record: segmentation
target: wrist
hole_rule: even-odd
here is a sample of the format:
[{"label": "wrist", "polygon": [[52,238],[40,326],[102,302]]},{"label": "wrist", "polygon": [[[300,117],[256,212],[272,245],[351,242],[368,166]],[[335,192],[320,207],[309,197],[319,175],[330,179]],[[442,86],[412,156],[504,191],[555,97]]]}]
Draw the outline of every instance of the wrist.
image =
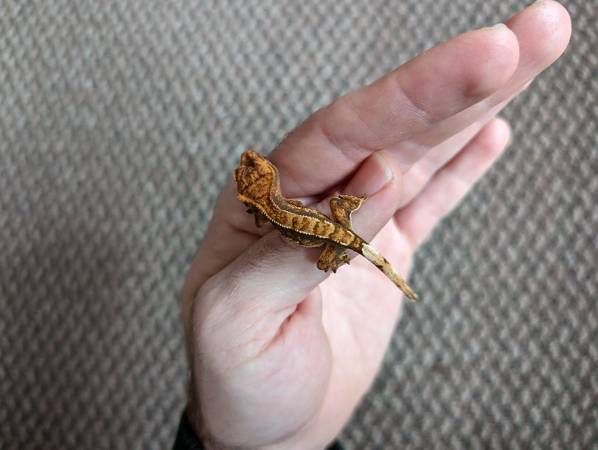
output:
[{"label": "wrist", "polygon": [[187,406],[186,413],[189,424],[202,447],[202,450],[232,450],[232,448],[223,445],[216,440],[209,432],[201,415],[199,407],[191,401]]},{"label": "wrist", "polygon": [[[228,445],[223,443],[211,434],[206,425],[206,422],[201,413],[199,408],[195,408],[190,402],[185,409],[185,419],[189,427],[200,447],[193,447],[194,450],[242,450],[258,448],[254,446],[236,445]],[[314,441],[309,439],[299,442],[295,436],[290,438],[274,443],[258,447],[266,449],[274,448],[278,450],[306,450],[304,449],[317,450],[332,449],[337,450],[342,449],[336,441],[330,444],[331,447],[324,444],[314,444]]]}]

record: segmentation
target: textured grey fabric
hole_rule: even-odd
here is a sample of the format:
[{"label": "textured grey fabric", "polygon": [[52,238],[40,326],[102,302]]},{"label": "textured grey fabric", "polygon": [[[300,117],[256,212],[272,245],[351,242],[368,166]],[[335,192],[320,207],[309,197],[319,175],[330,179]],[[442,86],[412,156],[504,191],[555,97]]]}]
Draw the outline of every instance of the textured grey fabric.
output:
[{"label": "textured grey fabric", "polygon": [[[295,1],[58,0],[1,2],[0,11],[0,449],[158,449],[170,446],[184,401],[185,368],[176,302],[185,271],[206,227],[213,201],[245,146],[268,150],[311,111],[346,91],[370,81],[433,44],[469,28],[496,23],[524,5],[515,0]],[[568,53],[504,113],[514,126],[514,142],[509,152],[417,254],[412,282],[424,301],[405,310],[379,378],[340,438],[347,448],[589,448],[598,442],[598,279],[595,271],[598,264],[597,11],[595,0],[566,1],[573,16],[574,36]]]}]

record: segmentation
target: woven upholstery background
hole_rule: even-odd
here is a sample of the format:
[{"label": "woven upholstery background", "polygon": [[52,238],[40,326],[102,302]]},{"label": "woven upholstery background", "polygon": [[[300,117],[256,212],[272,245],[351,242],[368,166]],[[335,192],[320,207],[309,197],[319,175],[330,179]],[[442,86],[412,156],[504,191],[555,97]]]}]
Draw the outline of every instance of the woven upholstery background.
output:
[{"label": "woven upholstery background", "polygon": [[[185,368],[176,301],[185,271],[204,231],[216,196],[246,145],[266,151],[312,111],[350,89],[370,81],[428,47],[455,34],[504,19],[525,3],[513,0],[225,1],[149,0],[5,1],[0,4],[0,449],[161,449],[170,447],[184,401]],[[573,17],[574,36],[567,54],[504,113],[515,129],[510,151],[418,253],[411,281],[425,302],[406,307],[380,376],[340,438],[348,448],[588,448],[598,442],[598,247],[598,113],[598,10],[596,0],[565,1]]]}]

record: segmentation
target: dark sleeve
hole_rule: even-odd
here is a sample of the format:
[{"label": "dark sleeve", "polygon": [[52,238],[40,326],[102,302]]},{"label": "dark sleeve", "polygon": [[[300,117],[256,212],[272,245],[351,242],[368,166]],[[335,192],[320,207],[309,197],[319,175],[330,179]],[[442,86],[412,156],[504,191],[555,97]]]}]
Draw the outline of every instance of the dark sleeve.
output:
[{"label": "dark sleeve", "polygon": [[179,425],[177,432],[176,439],[172,450],[204,450],[203,446],[196,435],[188,419],[186,412],[183,412]]},{"label": "dark sleeve", "polygon": [[[203,446],[197,437],[188,419],[187,414],[183,412],[177,432],[176,439],[172,450],[205,450]],[[326,450],[343,450],[343,448],[338,441],[334,441]]]}]

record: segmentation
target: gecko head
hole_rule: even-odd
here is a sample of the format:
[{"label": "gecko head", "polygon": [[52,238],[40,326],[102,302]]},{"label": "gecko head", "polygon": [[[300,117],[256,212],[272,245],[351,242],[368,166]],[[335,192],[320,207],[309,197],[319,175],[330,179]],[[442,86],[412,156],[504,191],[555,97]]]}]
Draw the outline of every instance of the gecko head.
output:
[{"label": "gecko head", "polygon": [[270,188],[276,177],[276,169],[264,156],[252,150],[248,149],[241,155],[239,167],[234,171],[234,179],[237,184],[237,191],[240,197],[244,197],[243,201],[250,200],[257,200],[269,192]]}]

